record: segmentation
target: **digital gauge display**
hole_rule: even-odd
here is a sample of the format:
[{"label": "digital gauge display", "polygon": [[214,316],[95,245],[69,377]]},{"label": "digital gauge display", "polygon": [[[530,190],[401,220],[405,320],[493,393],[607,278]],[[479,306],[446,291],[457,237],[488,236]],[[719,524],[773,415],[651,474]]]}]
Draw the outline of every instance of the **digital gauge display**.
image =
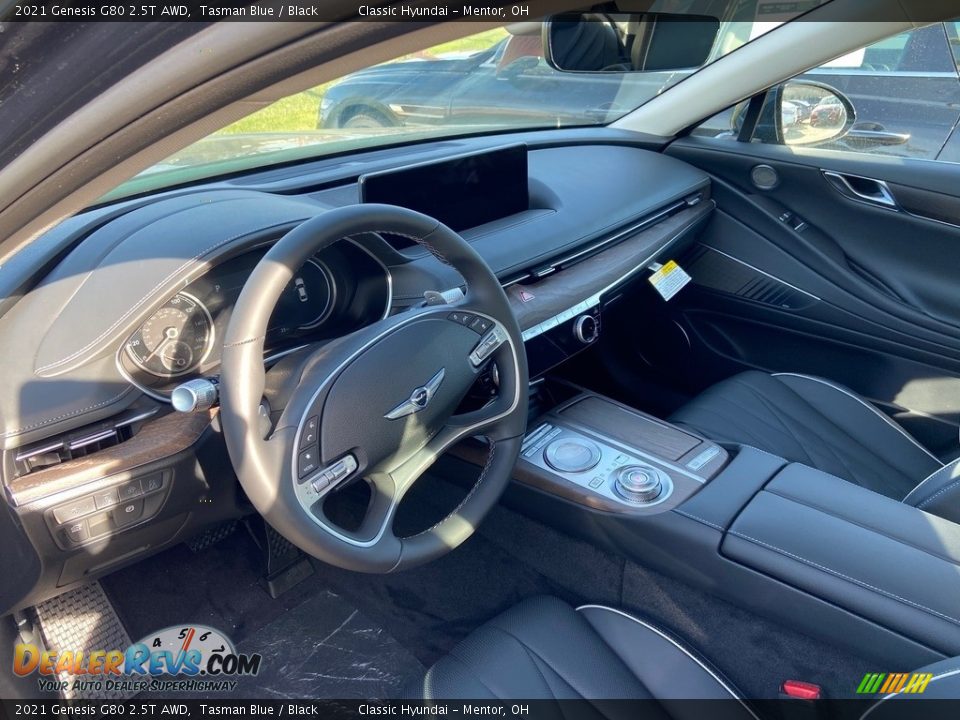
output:
[{"label": "digital gauge display", "polygon": [[126,351],[136,365],[147,372],[158,377],[176,377],[196,369],[208,355],[213,344],[214,336],[213,321],[207,308],[191,295],[181,292],[169,300],[154,313],[127,342]]}]

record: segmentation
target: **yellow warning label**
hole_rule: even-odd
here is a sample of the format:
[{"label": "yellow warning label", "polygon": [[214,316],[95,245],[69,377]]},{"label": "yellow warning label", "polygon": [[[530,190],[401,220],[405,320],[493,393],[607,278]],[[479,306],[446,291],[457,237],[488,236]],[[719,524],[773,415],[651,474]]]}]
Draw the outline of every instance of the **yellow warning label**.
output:
[{"label": "yellow warning label", "polygon": [[652,285],[663,298],[668,301],[682,289],[686,284],[690,282],[691,278],[675,261],[670,260],[650,276],[649,281]]}]

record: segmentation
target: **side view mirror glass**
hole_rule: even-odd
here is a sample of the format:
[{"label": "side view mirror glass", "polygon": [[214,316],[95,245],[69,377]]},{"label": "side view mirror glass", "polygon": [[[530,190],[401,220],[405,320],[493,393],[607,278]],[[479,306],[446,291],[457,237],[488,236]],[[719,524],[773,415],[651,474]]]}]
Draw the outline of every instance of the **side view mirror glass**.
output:
[{"label": "side view mirror glass", "polygon": [[816,145],[839,139],[848,133],[856,120],[855,110],[851,102],[840,92],[826,85],[805,80],[792,80],[780,85],[777,91],[775,116],[778,126],[778,134],[784,144],[792,146],[805,146]]}]

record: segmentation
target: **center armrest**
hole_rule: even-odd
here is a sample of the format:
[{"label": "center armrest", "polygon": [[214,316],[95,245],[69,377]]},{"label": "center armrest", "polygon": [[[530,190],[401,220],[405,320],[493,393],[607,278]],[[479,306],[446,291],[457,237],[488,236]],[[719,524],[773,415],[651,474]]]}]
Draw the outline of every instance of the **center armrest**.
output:
[{"label": "center armrest", "polygon": [[960,526],[807,466],[792,463],[779,472],[746,506],[725,534],[720,550],[724,556],[801,589],[949,655],[960,655]]}]

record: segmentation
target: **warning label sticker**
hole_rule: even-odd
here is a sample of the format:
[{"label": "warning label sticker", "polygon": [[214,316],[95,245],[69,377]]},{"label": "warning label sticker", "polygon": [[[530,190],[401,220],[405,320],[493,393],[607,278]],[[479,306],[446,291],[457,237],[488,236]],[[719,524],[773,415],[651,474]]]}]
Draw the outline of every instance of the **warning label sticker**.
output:
[{"label": "warning label sticker", "polygon": [[691,278],[675,261],[671,260],[658,269],[649,279],[650,283],[663,298],[668,301],[678,293],[684,286],[690,282]]}]

